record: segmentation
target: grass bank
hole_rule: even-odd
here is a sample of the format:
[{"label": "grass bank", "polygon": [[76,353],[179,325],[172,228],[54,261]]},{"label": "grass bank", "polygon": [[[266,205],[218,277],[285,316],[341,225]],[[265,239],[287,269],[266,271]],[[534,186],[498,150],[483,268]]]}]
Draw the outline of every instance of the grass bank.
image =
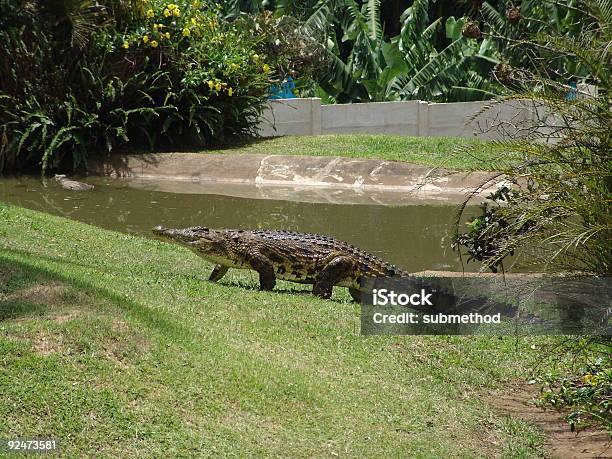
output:
[{"label": "grass bank", "polygon": [[217,285],[205,282],[211,266],[181,247],[95,228],[84,224],[0,203],[0,438],[57,437],[64,454],[103,457],[275,456],[292,457],[356,456],[361,457],[539,457],[542,438],[536,429],[520,420],[504,420],[479,396],[520,376],[534,363],[546,338],[450,337],[360,337],[357,307],[343,291],[326,301],[314,298],[299,287],[281,282],[274,292],[257,292],[255,276],[245,272],[231,273]]},{"label": "grass bank", "polygon": [[499,143],[471,138],[445,137],[416,137],[385,135],[353,135],[287,136],[254,140],[250,142],[221,149],[206,150],[201,153],[242,154],[271,154],[350,157],[355,158],[399,161],[458,170],[498,170],[500,158],[504,156],[505,147]]}]

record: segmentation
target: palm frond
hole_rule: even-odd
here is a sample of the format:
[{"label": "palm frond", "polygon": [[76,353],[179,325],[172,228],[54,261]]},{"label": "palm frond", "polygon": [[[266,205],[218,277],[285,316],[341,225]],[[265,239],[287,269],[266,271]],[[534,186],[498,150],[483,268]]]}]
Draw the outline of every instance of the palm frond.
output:
[{"label": "palm frond", "polygon": [[71,46],[80,48],[84,48],[87,44],[92,34],[101,27],[110,23],[110,19],[105,8],[97,2],[90,0],[83,0],[75,3],[71,11],[68,12],[67,17],[71,25]]},{"label": "palm frond", "polygon": [[371,40],[380,40],[382,36],[382,28],[380,20],[380,8],[381,4],[380,0],[368,0],[367,4],[365,5],[367,22],[369,31],[369,35]]},{"label": "palm frond", "polygon": [[458,77],[451,74],[446,75],[443,73],[445,69],[450,72],[457,71],[458,67],[454,67],[457,63],[464,60],[458,52],[461,47],[461,41],[460,39],[453,42],[449,45],[441,52],[429,59],[427,63],[412,74],[408,76],[401,76],[397,78],[392,87],[403,97],[408,98],[412,98],[418,93],[419,89],[435,79],[447,78],[447,81],[456,80]]},{"label": "palm frond", "polygon": [[412,41],[411,39],[417,36],[419,32],[424,30],[429,23],[429,14],[428,10],[429,6],[429,0],[414,0],[411,6],[404,11],[400,17],[400,21],[402,25],[401,30],[401,35],[402,39],[406,38],[406,41]]},{"label": "palm frond", "polygon": [[480,12],[484,19],[489,25],[493,26],[495,31],[500,34],[506,34],[508,30],[508,26],[506,20],[499,11],[495,8],[488,2],[484,2],[481,8]]},{"label": "palm frond", "polygon": [[336,11],[337,7],[335,0],[319,0],[310,16],[305,20],[305,27],[310,30],[327,31],[331,23],[331,19]]}]

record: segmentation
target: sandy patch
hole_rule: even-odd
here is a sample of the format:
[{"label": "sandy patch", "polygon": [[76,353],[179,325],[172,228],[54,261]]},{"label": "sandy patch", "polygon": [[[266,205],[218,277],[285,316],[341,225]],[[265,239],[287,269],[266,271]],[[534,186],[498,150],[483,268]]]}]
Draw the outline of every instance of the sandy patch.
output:
[{"label": "sandy patch", "polygon": [[519,418],[534,424],[542,429],[548,439],[543,448],[554,457],[562,459],[595,459],[612,458],[612,445],[609,434],[605,431],[593,428],[584,429],[578,432],[571,432],[569,425],[563,418],[563,414],[555,410],[541,408],[536,405],[535,400],[539,393],[536,386],[523,384],[492,394],[488,401],[494,408],[504,416]]}]

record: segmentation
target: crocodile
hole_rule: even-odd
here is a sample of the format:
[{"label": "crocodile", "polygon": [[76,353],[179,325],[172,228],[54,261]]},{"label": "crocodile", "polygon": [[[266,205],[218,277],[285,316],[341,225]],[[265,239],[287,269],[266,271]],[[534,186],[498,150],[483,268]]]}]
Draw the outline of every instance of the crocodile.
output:
[{"label": "crocodile", "polygon": [[94,189],[94,186],[86,183],[80,182],[74,180],[68,179],[66,175],[61,174],[57,174],[53,177],[62,187],[68,190],[75,191],[86,191]]},{"label": "crocodile", "polygon": [[216,264],[208,280],[215,282],[221,279],[230,268],[251,269],[259,273],[260,290],[272,290],[279,279],[306,284],[313,284],[313,294],[322,298],[331,298],[333,286],[347,287],[352,298],[359,302],[363,278],[402,277],[409,277],[410,274],[383,260],[352,245],[324,235],[283,230],[272,230],[212,229],[202,226],[179,229],[168,229],[158,225],[152,231],[158,238],[171,241],[187,247],[201,257]]}]

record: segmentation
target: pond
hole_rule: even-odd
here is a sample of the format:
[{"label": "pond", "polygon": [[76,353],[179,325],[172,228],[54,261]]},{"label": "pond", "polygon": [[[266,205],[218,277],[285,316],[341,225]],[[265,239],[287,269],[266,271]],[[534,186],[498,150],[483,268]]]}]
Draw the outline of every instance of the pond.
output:
[{"label": "pond", "polygon": [[[327,234],[355,245],[412,272],[427,270],[462,270],[457,254],[449,248],[458,205],[455,203],[426,203],[399,198],[396,203],[381,205],[357,192],[354,200],[343,196],[343,201],[352,203],[322,202],[309,198],[310,202],[294,201],[295,196],[288,192],[288,199],[282,199],[283,193],[277,189],[271,193],[272,198],[261,199],[261,190],[252,193],[247,187],[233,196],[229,195],[204,193],[190,182],[167,182],[89,177],[85,181],[95,185],[95,189],[87,192],[76,192],[65,190],[53,180],[42,181],[39,177],[0,178],[0,201],[73,219],[112,230],[151,237],[151,228],[159,224],[169,227],[183,227],[201,225],[217,228],[257,228],[284,229]],[[477,270],[477,265],[471,263],[464,268],[470,271]],[[475,206],[468,209],[471,214],[478,212]],[[318,190],[320,196],[325,196],[325,190]],[[259,198],[244,197],[250,194]]]}]

